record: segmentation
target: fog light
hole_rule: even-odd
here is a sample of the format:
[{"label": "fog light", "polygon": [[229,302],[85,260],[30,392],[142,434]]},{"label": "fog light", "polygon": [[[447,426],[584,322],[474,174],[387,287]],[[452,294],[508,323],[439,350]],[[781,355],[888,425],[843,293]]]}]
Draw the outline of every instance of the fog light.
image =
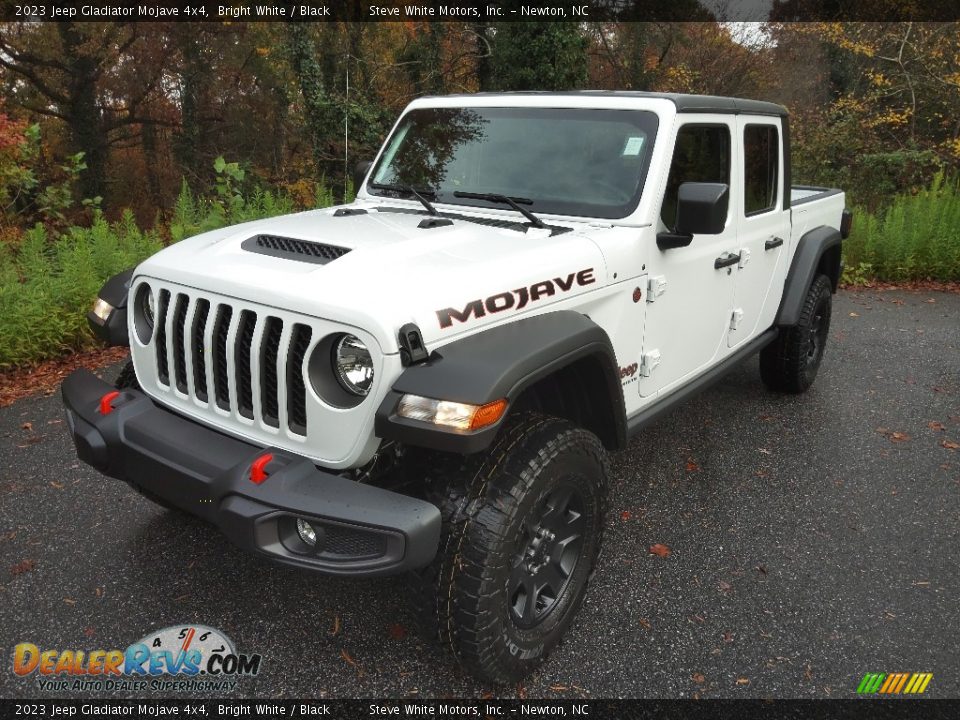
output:
[{"label": "fog light", "polygon": [[102,299],[98,297],[95,301],[92,308],[93,314],[97,316],[105,324],[114,309],[113,306]]},{"label": "fog light", "polygon": [[496,423],[503,415],[507,407],[507,399],[502,399],[483,405],[476,405],[429,398],[407,394],[402,397],[396,413],[401,417],[454,428],[460,430],[476,430]]},{"label": "fog light", "polygon": [[312,547],[316,545],[317,539],[316,532],[312,525],[302,518],[298,518],[296,522],[296,526],[299,537],[304,543]]}]

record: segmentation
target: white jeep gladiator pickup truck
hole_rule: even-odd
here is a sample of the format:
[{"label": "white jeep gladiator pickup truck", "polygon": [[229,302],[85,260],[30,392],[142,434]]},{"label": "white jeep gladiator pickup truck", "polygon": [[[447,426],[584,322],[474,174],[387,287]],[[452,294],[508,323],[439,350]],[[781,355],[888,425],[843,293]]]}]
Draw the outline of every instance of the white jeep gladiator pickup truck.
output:
[{"label": "white jeep gladiator pickup truck", "polygon": [[642,427],[759,351],[761,379],[772,390],[798,394],[811,386],[822,360],[850,217],[840,190],[791,186],[787,111],[776,104],[722,97],[593,91],[568,93],[482,94],[418,99],[404,110],[375,161],[358,166],[358,196],[352,204],[228,227],[177,243],[106,283],[89,316],[93,331],[112,344],[129,345],[132,361],[113,386],[80,369],[61,388],[79,458],[159,503],[208,519],[233,541],[263,557],[322,574],[362,576],[408,573],[415,615],[424,632],[450,650],[463,667],[487,681],[514,681],[541,663],[575,618],[601,547],[608,492],[607,452],[621,447]]}]

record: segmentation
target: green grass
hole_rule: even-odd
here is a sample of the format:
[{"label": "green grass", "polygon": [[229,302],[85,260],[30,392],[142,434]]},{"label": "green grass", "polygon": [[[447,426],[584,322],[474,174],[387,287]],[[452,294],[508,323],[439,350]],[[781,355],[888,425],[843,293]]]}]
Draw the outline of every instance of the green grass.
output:
[{"label": "green grass", "polygon": [[938,174],[928,187],[915,193],[896,196],[886,209],[874,214],[855,208],[854,222],[850,238],[844,242],[845,282],[855,282],[873,279],[888,281],[932,280],[947,281],[960,280],[960,179],[946,180]]}]

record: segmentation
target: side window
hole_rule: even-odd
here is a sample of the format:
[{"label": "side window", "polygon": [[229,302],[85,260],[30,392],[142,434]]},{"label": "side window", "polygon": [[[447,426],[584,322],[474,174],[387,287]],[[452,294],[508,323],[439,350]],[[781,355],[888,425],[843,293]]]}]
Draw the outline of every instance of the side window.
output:
[{"label": "side window", "polygon": [[730,184],[731,138],[729,128],[724,125],[684,125],[679,129],[661,211],[661,219],[667,228],[674,229],[676,219],[678,187],[685,182],[713,182]]},{"label": "side window", "polygon": [[745,215],[751,215],[766,212],[774,208],[777,198],[779,151],[778,129],[772,125],[747,125],[744,130],[744,199]]}]

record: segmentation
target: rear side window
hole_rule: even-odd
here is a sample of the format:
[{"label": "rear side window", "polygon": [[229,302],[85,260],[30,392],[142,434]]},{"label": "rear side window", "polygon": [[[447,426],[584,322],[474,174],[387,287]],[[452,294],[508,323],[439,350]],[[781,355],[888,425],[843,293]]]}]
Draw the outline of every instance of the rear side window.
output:
[{"label": "rear side window", "polygon": [[675,228],[678,190],[683,182],[709,182],[730,184],[731,138],[729,128],[725,125],[684,125],[679,129],[661,211],[661,218],[665,226],[671,229]]},{"label": "rear side window", "polygon": [[771,125],[747,125],[744,130],[744,177],[745,185],[744,192],[745,212],[747,216],[772,210],[776,206],[779,154],[778,128]]}]

